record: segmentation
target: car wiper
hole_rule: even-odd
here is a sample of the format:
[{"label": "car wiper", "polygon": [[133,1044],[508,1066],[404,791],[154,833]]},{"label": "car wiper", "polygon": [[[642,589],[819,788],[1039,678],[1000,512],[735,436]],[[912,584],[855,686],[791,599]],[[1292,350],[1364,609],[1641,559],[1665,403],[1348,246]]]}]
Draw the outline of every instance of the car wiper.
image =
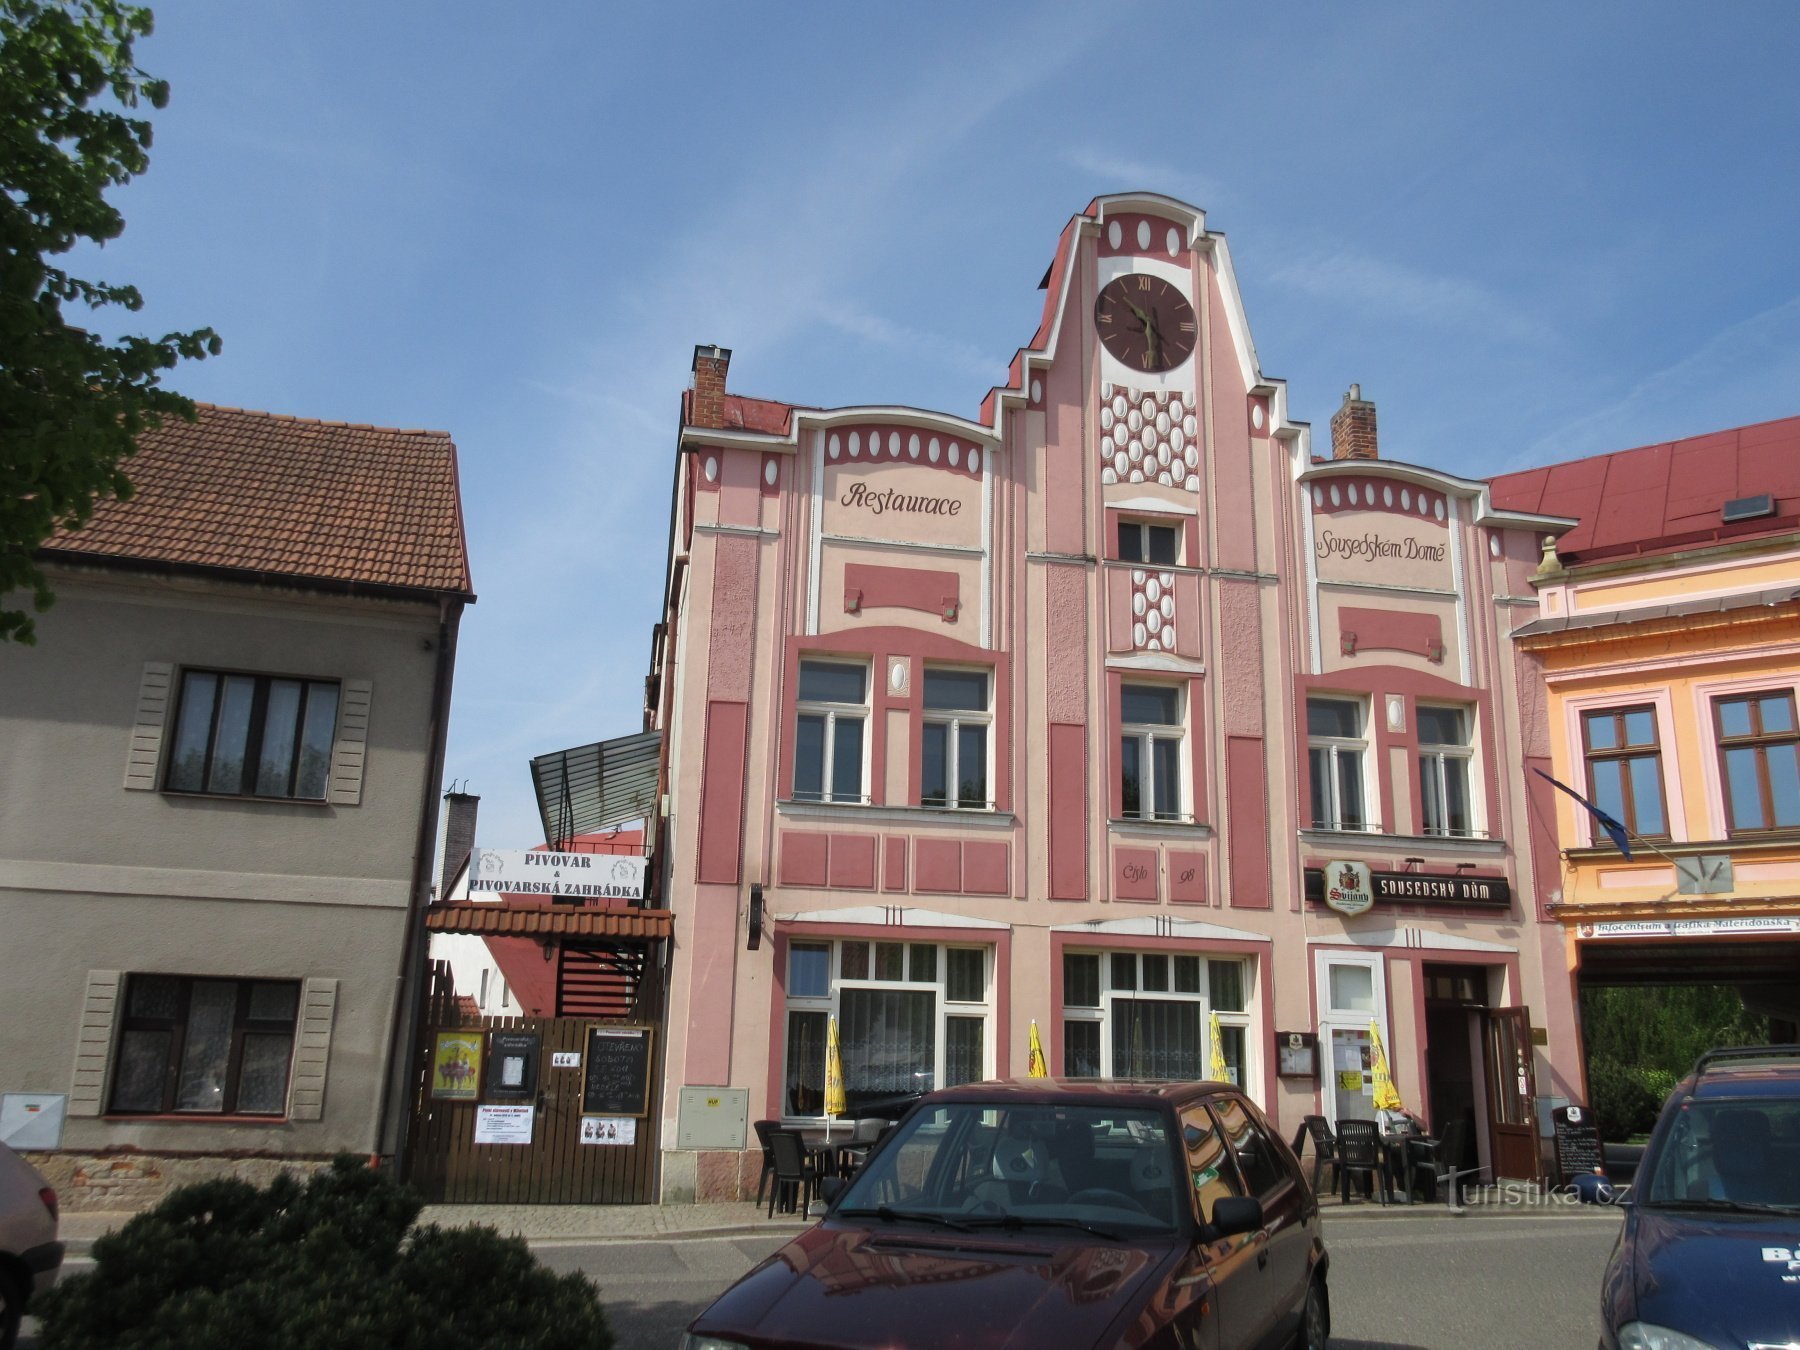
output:
[{"label": "car wiper", "polygon": [[903,1221],[916,1221],[930,1223],[961,1232],[973,1231],[967,1223],[936,1212],[911,1210],[899,1210],[885,1204],[872,1208],[849,1208],[836,1211],[837,1217],[862,1217],[872,1215],[886,1222]]},{"label": "car wiper", "polygon": [[1080,1230],[1107,1241],[1119,1241],[1119,1235],[1113,1232],[1082,1220],[1056,1217],[1025,1216],[1009,1212],[996,1216],[982,1216],[970,1220],[971,1225],[979,1227],[1002,1227],[1015,1230],[1030,1227],[1056,1227]]}]

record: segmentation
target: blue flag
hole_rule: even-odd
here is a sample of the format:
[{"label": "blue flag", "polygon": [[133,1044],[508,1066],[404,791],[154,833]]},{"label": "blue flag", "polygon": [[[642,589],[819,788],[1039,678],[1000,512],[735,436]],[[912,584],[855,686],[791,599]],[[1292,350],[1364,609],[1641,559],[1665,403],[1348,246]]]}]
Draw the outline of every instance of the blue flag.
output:
[{"label": "blue flag", "polygon": [[1622,823],[1570,787],[1534,766],[1534,771],[1579,803],[1591,814],[1595,821],[1617,847],[1625,859],[1629,861],[1632,855],[1628,840],[1628,831]]}]

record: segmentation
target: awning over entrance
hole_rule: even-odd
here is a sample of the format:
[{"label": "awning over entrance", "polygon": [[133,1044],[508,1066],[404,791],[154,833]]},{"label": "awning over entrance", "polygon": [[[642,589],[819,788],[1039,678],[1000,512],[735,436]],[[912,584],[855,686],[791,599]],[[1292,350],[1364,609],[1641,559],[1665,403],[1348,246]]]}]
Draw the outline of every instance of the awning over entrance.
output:
[{"label": "awning over entrance", "polygon": [[655,818],[661,733],[656,730],[536,756],[530,765],[546,841],[555,845],[579,835],[607,830],[628,822]]},{"label": "awning over entrance", "polygon": [[523,908],[483,903],[457,902],[433,905],[426,910],[427,931],[483,936],[560,937],[659,940],[670,937],[672,929],[672,915],[666,910],[613,910],[564,906]]}]

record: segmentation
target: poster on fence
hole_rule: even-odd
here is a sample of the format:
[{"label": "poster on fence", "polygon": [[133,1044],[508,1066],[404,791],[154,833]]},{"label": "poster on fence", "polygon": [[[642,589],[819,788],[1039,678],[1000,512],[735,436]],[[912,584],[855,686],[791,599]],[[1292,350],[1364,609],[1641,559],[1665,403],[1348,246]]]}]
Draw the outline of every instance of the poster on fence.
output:
[{"label": "poster on fence", "polygon": [[635,1143],[637,1120],[631,1117],[617,1117],[583,1116],[581,1122],[580,1142],[584,1144],[607,1145],[631,1145]]},{"label": "poster on fence", "polygon": [[468,1031],[439,1031],[435,1037],[430,1097],[442,1100],[476,1100],[479,1094],[480,1073],[484,1036],[479,1029]]},{"label": "poster on fence", "polygon": [[473,1142],[477,1144],[516,1145],[527,1145],[532,1142],[534,1107],[530,1105],[484,1105],[477,1107]]}]

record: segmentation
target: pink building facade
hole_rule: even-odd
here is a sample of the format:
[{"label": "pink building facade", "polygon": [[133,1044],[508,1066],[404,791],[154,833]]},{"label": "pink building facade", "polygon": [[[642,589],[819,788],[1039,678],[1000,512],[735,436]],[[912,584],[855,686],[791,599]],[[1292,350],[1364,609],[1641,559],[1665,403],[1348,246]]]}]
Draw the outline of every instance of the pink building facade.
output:
[{"label": "pink building facade", "polygon": [[747,1093],[749,1118],[821,1124],[826,1025],[838,1021],[852,1116],[919,1088],[1024,1072],[1034,1023],[1053,1073],[1162,1078],[1213,1077],[1219,1060],[1291,1137],[1304,1116],[1372,1116],[1371,1030],[1380,1035],[1406,1103],[1436,1127],[1467,1117],[1480,1160],[1501,1175],[1536,1175],[1540,1098],[1580,1096],[1574,1012],[1563,953],[1540,908],[1556,879],[1554,820],[1523,781],[1526,763],[1549,758],[1542,699],[1507,634],[1533,615],[1542,536],[1571,522],[1495,508],[1483,483],[1379,457],[1374,407],[1353,388],[1332,425],[1333,457],[1314,457],[1308,428],[1289,419],[1284,384],[1261,373],[1224,241],[1194,208],[1156,195],[1101,197],[1067,224],[1048,274],[1042,323],[973,420],[901,406],[817,409],[727,393],[728,351],[699,348],[679,430],[666,610],[647,687],[648,722],[663,733],[667,793],[658,854],[675,927],[665,1054],[663,1199],[726,1199],[755,1188],[756,1150],[681,1146],[693,1087]]}]

